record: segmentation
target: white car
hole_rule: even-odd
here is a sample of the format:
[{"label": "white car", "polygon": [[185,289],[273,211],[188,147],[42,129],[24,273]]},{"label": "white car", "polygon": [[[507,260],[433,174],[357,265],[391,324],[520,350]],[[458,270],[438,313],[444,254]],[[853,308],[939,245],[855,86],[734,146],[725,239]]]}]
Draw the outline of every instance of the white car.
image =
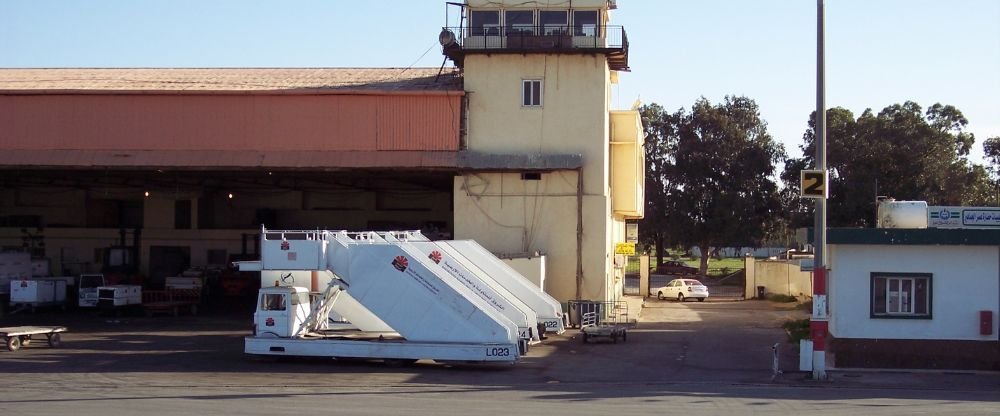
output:
[{"label": "white car", "polygon": [[656,293],[657,299],[661,300],[666,299],[677,299],[679,302],[689,298],[695,298],[699,301],[704,301],[709,295],[708,288],[699,281],[694,279],[679,278],[670,281],[666,286],[651,289],[651,293]]}]

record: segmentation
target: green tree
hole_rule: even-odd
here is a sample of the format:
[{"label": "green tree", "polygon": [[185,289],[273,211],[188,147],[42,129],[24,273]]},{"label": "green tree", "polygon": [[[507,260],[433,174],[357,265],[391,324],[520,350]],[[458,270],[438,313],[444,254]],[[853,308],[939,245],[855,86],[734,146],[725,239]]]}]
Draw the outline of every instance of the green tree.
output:
[{"label": "green tree", "polygon": [[[687,113],[683,108],[670,115],[654,104],[641,109],[646,130],[647,172],[647,205],[645,224],[647,238],[657,239],[658,247],[676,244],[699,247],[701,254],[701,274],[706,273],[711,252],[720,247],[759,244],[771,231],[780,217],[781,202],[774,178],[776,164],[785,158],[783,147],[773,140],[760,116],[757,104],[747,97],[726,97],[724,103],[715,106],[703,98],[697,101]],[[662,257],[658,252],[657,263],[661,263]]]},{"label": "green tree", "polygon": [[670,188],[670,179],[666,174],[672,163],[670,152],[671,140],[675,135],[673,130],[676,123],[673,119],[674,115],[667,112],[658,104],[654,103],[640,107],[640,113],[645,134],[644,148],[646,157],[646,169],[645,192],[646,206],[644,218],[639,221],[639,238],[642,243],[655,247],[656,264],[661,264],[665,255],[665,248],[676,243],[668,232],[667,209],[666,205],[668,192]]},{"label": "green tree", "polygon": [[[967,157],[974,143],[974,135],[963,130],[968,122],[959,110],[953,106],[936,104],[924,111],[917,103],[909,102],[888,106],[876,115],[869,108],[856,118],[849,110],[838,108],[827,109],[827,166],[830,171],[830,198],[828,202],[828,226],[870,226],[874,225],[876,196],[887,196],[902,200],[924,200],[933,205],[972,205],[985,203],[991,188],[986,170],[982,166],[971,164]],[[787,160],[782,178],[786,187],[783,201],[796,226],[811,226],[812,204],[791,198],[799,192],[799,170],[814,166],[815,111],[809,118],[809,127],[803,138],[803,158]]]}]

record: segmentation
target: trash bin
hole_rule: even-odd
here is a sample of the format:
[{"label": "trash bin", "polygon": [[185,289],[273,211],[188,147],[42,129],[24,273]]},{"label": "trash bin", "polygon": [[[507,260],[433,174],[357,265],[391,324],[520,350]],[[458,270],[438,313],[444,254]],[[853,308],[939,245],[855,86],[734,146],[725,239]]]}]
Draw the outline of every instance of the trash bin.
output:
[{"label": "trash bin", "polygon": [[764,299],[766,295],[766,287],[764,286],[757,286],[757,298],[760,299]]}]

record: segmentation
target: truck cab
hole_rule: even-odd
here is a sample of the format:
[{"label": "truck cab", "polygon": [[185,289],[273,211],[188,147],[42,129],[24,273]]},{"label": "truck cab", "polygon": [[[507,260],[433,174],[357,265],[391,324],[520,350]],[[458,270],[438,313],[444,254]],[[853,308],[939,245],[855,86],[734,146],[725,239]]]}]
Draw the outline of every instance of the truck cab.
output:
[{"label": "truck cab", "polygon": [[98,304],[98,288],[105,285],[105,278],[103,274],[81,274],[79,278],[77,286],[78,292],[78,307],[96,307]]},{"label": "truck cab", "polygon": [[254,316],[254,335],[260,337],[272,337],[289,338],[294,336],[303,325],[310,313],[310,301],[308,289],[300,287],[283,287],[277,286],[264,288],[259,291],[257,306]]}]

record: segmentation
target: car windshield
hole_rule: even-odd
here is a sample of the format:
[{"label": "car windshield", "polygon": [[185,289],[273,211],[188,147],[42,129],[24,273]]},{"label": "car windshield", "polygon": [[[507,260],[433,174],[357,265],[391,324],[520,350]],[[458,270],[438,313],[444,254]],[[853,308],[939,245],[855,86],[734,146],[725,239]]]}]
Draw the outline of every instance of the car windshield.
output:
[{"label": "car windshield", "polygon": [[703,285],[700,281],[696,280],[685,280],[684,283],[689,286],[699,285]]}]

